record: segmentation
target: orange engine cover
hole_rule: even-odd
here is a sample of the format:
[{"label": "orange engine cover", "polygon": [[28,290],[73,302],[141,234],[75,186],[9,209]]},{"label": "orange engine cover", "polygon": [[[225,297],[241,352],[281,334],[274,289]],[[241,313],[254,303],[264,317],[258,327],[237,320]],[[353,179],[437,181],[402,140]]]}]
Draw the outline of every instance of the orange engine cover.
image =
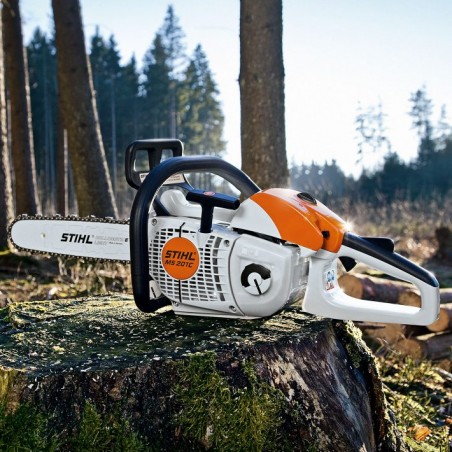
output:
[{"label": "orange engine cover", "polygon": [[324,205],[308,195],[291,189],[272,188],[254,194],[250,198],[262,208],[272,220],[279,232],[282,239],[316,251],[322,249],[335,253],[339,250],[343,240],[343,235],[347,231],[346,222]]}]

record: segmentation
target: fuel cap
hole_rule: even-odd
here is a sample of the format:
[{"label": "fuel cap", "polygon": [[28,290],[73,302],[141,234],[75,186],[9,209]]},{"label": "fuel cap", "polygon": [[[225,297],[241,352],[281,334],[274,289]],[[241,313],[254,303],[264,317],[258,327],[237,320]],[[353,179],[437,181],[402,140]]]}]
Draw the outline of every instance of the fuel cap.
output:
[{"label": "fuel cap", "polygon": [[317,204],[317,200],[310,194],[306,192],[301,192],[297,194],[297,197],[304,201],[308,202],[312,204]]}]

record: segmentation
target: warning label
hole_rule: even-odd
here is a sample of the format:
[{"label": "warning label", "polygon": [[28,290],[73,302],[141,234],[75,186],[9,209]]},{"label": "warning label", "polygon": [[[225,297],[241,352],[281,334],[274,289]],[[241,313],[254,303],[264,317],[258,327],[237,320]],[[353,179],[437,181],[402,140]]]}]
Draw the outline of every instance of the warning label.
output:
[{"label": "warning label", "polygon": [[163,266],[167,273],[173,278],[179,280],[185,280],[190,278],[195,274],[198,269],[200,260],[198,251],[194,243],[188,239],[181,237],[175,237],[166,242],[163,248],[161,257]]}]

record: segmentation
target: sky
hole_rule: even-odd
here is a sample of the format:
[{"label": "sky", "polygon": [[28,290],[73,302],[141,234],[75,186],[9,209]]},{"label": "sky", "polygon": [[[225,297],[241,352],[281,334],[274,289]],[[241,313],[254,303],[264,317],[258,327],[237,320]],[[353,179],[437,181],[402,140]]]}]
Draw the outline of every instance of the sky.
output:
[{"label": "sky", "polygon": [[[359,104],[364,108],[382,103],[386,132],[394,150],[406,162],[416,157],[418,141],[409,116],[411,94],[424,86],[434,105],[433,122],[438,121],[441,106],[445,105],[452,124],[452,0],[383,0],[373,1],[351,0],[283,0],[283,39],[285,72],[286,142],[289,162],[302,163],[336,161],[346,174],[359,175],[363,166],[370,168],[382,161],[382,156],[369,155],[358,165],[355,121]],[[203,47],[218,86],[225,119],[224,138],[227,143],[227,160],[240,167],[240,103],[238,79],[239,73],[239,0],[81,0],[82,16],[87,40],[93,35],[97,25],[104,38],[114,34],[124,64],[134,55],[140,65],[146,51],[150,48],[155,34],[162,24],[169,4],[173,5],[175,12],[186,35],[187,52],[191,54],[198,43]],[[29,42],[33,31],[38,26],[46,32],[52,27],[51,0],[20,0],[25,44]]]}]

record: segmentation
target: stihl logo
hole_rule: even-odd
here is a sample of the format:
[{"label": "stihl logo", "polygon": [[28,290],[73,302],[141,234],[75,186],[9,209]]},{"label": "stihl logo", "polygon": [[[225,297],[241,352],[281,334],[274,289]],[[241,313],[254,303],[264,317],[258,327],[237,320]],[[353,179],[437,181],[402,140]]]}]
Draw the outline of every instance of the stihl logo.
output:
[{"label": "stihl logo", "polygon": [[174,237],[167,241],[162,250],[161,256],[162,264],[168,275],[177,280],[185,280],[191,278],[198,270],[200,258],[198,250],[194,243],[188,239],[183,237]]},{"label": "stihl logo", "polygon": [[61,242],[80,243],[89,244],[93,244],[93,243],[90,239],[90,235],[77,234],[71,233],[63,233],[62,235]]},{"label": "stihl logo", "polygon": [[167,250],[165,254],[165,259],[175,259],[189,261],[196,261],[196,257],[195,259],[196,253],[194,252],[185,252],[173,250]]}]

